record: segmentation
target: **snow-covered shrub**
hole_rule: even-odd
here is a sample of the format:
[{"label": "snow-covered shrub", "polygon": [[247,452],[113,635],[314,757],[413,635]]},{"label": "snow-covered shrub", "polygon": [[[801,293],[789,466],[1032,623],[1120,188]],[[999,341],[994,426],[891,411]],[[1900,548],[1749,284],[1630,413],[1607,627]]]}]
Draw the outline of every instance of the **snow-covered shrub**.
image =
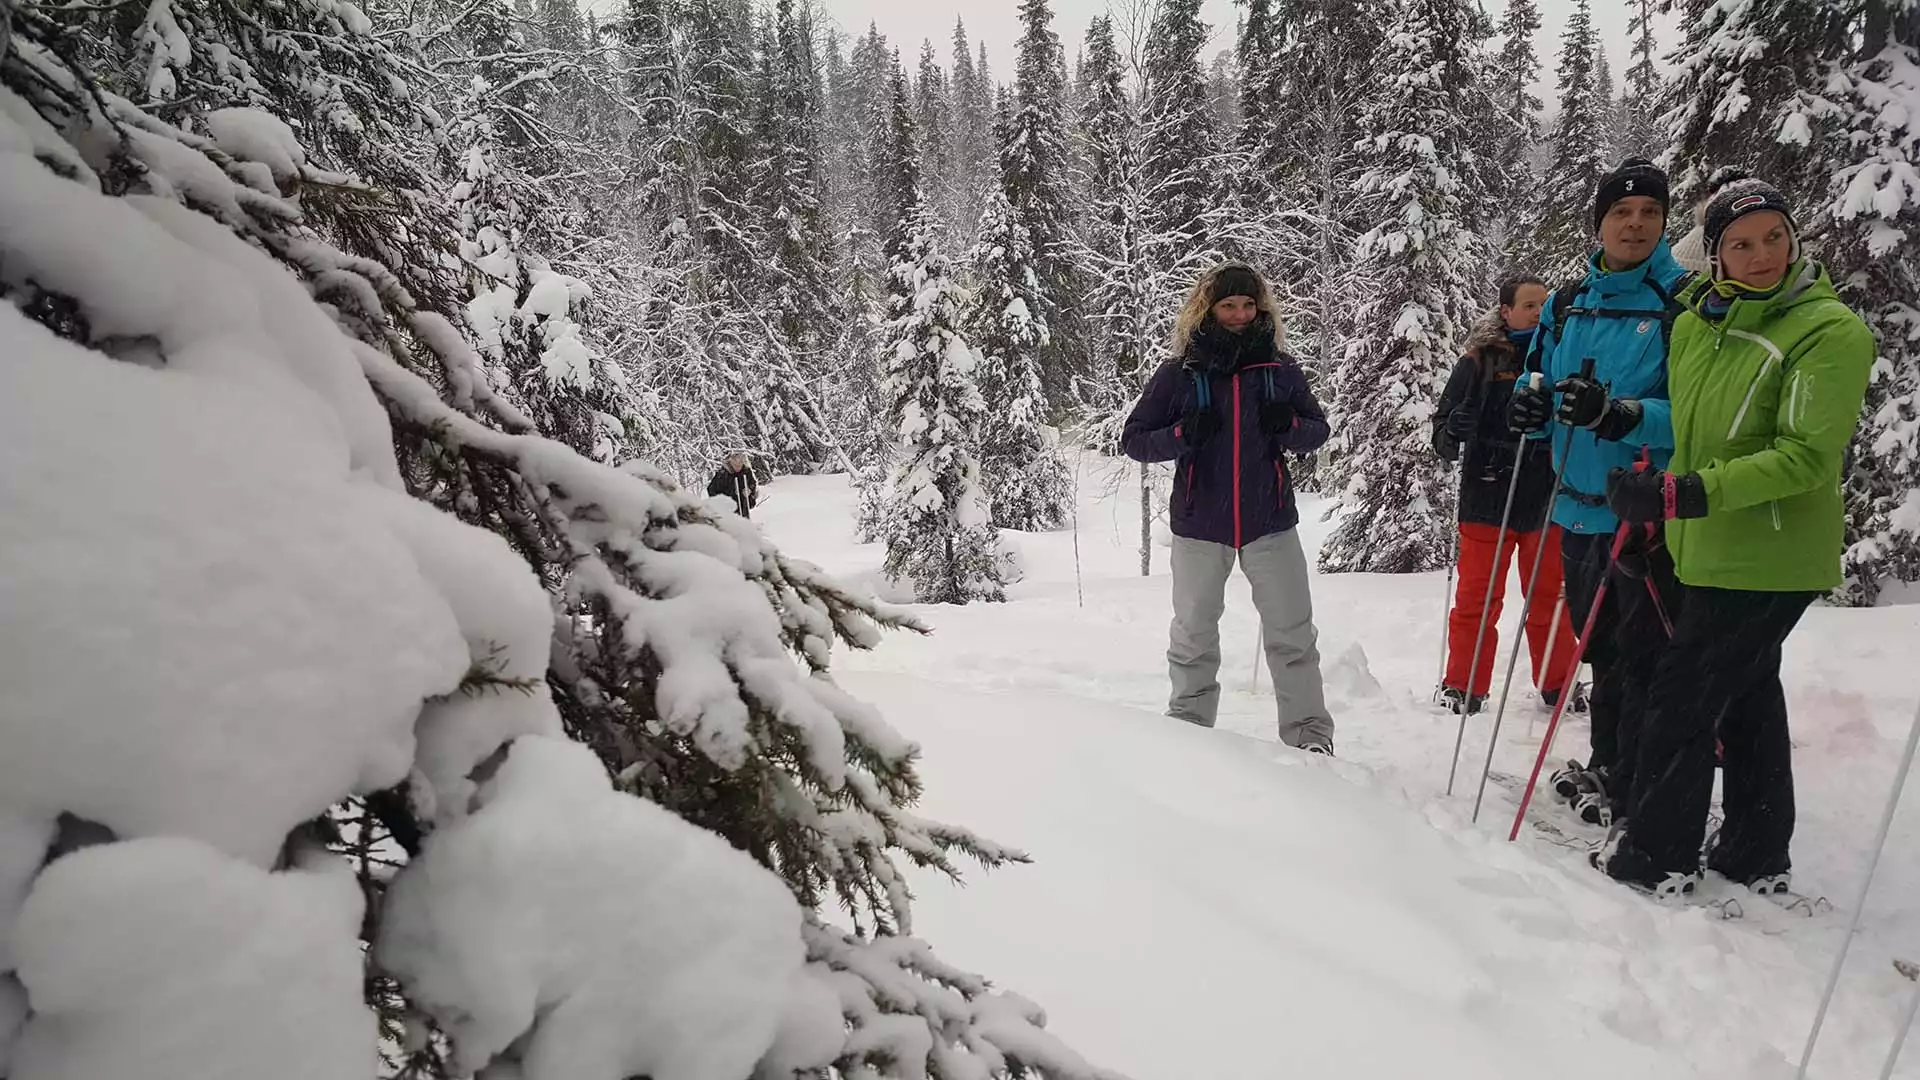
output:
[{"label": "snow-covered shrub", "polygon": [[916,188],[904,245],[893,266],[884,386],[889,400],[889,419],[900,441],[887,486],[884,533],[888,547],[885,572],[925,604],[1004,599],[994,550],[996,533],[977,458],[986,405],[977,382],[982,359],[960,330],[961,314],[968,292],[953,280],[936,236],[937,227]]},{"label": "snow-covered shrub", "polygon": [[1073,498],[1072,476],[1042,421],[1046,403],[1042,392],[1039,357],[1051,334],[1042,312],[1044,302],[1034,267],[1036,260],[1032,240],[1002,194],[988,196],[981,236],[970,257],[976,284],[963,318],[963,330],[982,358],[978,382],[986,405],[980,433],[980,469],[996,528],[1038,532],[1062,526]]},{"label": "snow-covered shrub", "polygon": [[430,311],[377,257],[343,252],[303,222],[304,193],[326,187],[331,236],[375,237],[393,209],[372,190],[303,162],[291,127],[263,111],[232,112],[198,136],[97,87],[45,11],[0,0],[0,419],[12,463],[0,480],[0,674],[9,702],[0,737],[0,1059],[12,1080],[140,1075],[151,1080],[369,1075],[379,1068],[414,1076],[721,1080],[826,1067],[854,1076],[1098,1075],[1040,1029],[1039,1012],[938,965],[908,936],[847,935],[818,914],[830,896],[862,927],[910,933],[909,897],[892,856],[953,873],[956,852],[997,864],[1024,856],[914,815],[916,748],[826,676],[832,641],[865,647],[908,618],[857,598],[641,462],[608,468],[547,437],[490,386],[479,355],[443,309]]}]

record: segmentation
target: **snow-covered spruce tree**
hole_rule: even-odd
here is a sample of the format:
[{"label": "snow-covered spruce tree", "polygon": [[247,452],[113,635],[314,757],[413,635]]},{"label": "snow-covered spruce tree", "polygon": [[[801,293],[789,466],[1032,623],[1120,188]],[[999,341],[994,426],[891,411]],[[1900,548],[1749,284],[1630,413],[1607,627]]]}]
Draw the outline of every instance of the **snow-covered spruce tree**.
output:
[{"label": "snow-covered spruce tree", "polygon": [[1164,339],[1185,290],[1221,253],[1219,211],[1223,172],[1216,166],[1223,147],[1214,122],[1211,99],[1199,60],[1209,35],[1200,16],[1200,0],[1169,0],[1160,5],[1145,52],[1145,84],[1141,109],[1140,186],[1146,214],[1142,224],[1144,254],[1158,269],[1157,289],[1147,299],[1154,318],[1153,336]]},{"label": "snow-covered spruce tree", "polygon": [[889,272],[892,254],[884,246],[897,232],[905,197],[888,186],[887,151],[893,140],[891,132],[896,76],[904,88],[904,78],[894,52],[876,26],[870,26],[866,36],[857,40],[851,52],[850,109],[857,109],[866,183],[859,194],[857,208],[865,234],[879,240],[883,246],[868,253],[872,273],[883,276]]},{"label": "snow-covered spruce tree", "polygon": [[1464,47],[1471,14],[1465,0],[1407,0],[1386,32],[1372,68],[1381,85],[1366,117],[1368,166],[1357,192],[1377,224],[1358,244],[1375,289],[1359,307],[1356,332],[1334,377],[1339,452],[1328,471],[1327,490],[1339,492],[1341,521],[1321,551],[1321,570],[1404,573],[1440,568],[1448,557],[1454,495],[1451,472],[1429,449],[1430,418],[1468,325],[1479,308],[1470,283],[1484,261],[1478,238],[1463,227],[1463,183],[1455,170],[1466,157],[1470,135],[1456,102],[1473,88]]},{"label": "snow-covered spruce tree", "polygon": [[1013,95],[1014,111],[999,146],[999,175],[1002,189],[1016,219],[1031,241],[1040,290],[1040,307],[1035,310],[1051,331],[1039,352],[1040,379],[1048,400],[1064,401],[1070,392],[1074,373],[1086,367],[1086,324],[1078,306],[1084,288],[1071,237],[1071,195],[1069,190],[1064,53],[1057,33],[1052,28],[1053,16],[1049,0],[1022,0],[1019,8],[1023,31],[1017,45],[1018,57]]},{"label": "snow-covered spruce tree", "polygon": [[1873,604],[1888,582],[1920,580],[1920,352],[1920,261],[1913,254],[1913,237],[1920,224],[1920,191],[1908,180],[1920,167],[1920,122],[1911,103],[1920,98],[1919,17],[1911,4],[1880,0],[1839,7],[1802,0],[1769,0],[1749,5],[1712,4],[1689,20],[1664,99],[1672,164],[1683,191],[1698,191],[1712,169],[1733,163],[1779,184],[1795,199],[1804,246],[1828,267],[1844,299],[1868,319],[1880,351],[1845,481],[1848,510],[1847,584],[1835,597],[1846,603]]},{"label": "snow-covered spruce tree", "polygon": [[1287,156],[1290,118],[1283,113],[1285,84],[1282,68],[1283,28],[1273,9],[1273,0],[1248,0],[1236,47],[1240,101],[1236,141],[1246,164],[1246,184],[1266,201],[1277,202]]},{"label": "snow-covered spruce tree", "polygon": [[1499,213],[1494,223],[1500,240],[1501,266],[1498,276],[1504,277],[1517,272],[1533,272],[1525,263],[1524,255],[1532,246],[1534,222],[1530,220],[1538,184],[1531,158],[1540,138],[1539,115],[1543,104],[1531,89],[1540,69],[1534,41],[1542,22],[1535,0],[1510,0],[1498,29],[1501,46],[1493,65],[1491,93],[1500,115],[1499,137],[1494,144],[1495,163],[1502,172],[1503,182],[1494,194]]},{"label": "snow-covered spruce tree", "polygon": [[952,74],[950,85],[951,122],[948,127],[947,166],[950,176],[943,188],[942,216],[956,225],[955,239],[969,238],[980,220],[983,195],[993,185],[997,167],[997,148],[992,143],[988,98],[979,85],[983,77],[973,54],[963,21],[957,18],[952,39]]},{"label": "snow-covered spruce tree", "polygon": [[883,249],[888,259],[888,276],[890,283],[901,255],[909,246],[914,220],[922,199],[922,177],[919,164],[918,143],[904,73],[896,66],[893,70],[889,86],[890,101],[883,132],[874,163],[873,180],[881,198],[896,217],[885,226]]},{"label": "snow-covered spruce tree", "polygon": [[457,111],[450,127],[455,145],[465,145],[451,199],[461,214],[461,260],[468,270],[470,296],[465,313],[496,383],[545,432],[598,461],[623,456],[631,393],[623,372],[587,342],[581,323],[592,290],[580,280],[554,270],[540,252],[554,250],[577,234],[559,196],[540,182],[560,171],[563,152],[536,116],[552,98],[549,68],[517,59],[528,51],[502,0],[485,0],[466,9],[457,27],[473,57],[463,95],[449,105]]},{"label": "snow-covered spruce tree", "polygon": [[917,191],[910,204],[905,243],[894,263],[889,301],[890,320],[883,345],[889,418],[899,438],[884,500],[885,574],[910,588],[919,603],[961,603],[1004,600],[997,536],[976,455],[986,406],[978,384],[980,357],[960,330],[968,293],[954,279],[939,246],[937,222]]},{"label": "snow-covered spruce tree", "polygon": [[1619,133],[1622,121],[1622,108],[1615,94],[1614,81],[1605,46],[1596,33],[1593,74],[1596,109],[1599,125],[1600,159],[1608,164],[1618,160]]},{"label": "snow-covered spruce tree", "polygon": [[1079,231],[1080,257],[1093,282],[1085,302],[1091,334],[1093,366],[1076,381],[1074,396],[1085,418],[1084,442],[1101,453],[1118,453],[1118,431],[1158,358],[1160,342],[1151,338],[1154,324],[1147,297],[1153,293],[1153,271],[1141,243],[1144,210],[1137,153],[1138,127],[1110,16],[1099,16],[1089,24],[1081,76],[1088,86],[1088,103],[1080,114],[1077,132],[1081,170],[1076,179],[1083,209]]},{"label": "snow-covered spruce tree", "polygon": [[1525,245],[1526,265],[1551,283],[1578,272],[1592,245],[1591,207],[1598,183],[1612,164],[1604,158],[1607,104],[1597,94],[1594,66],[1597,44],[1588,0],[1578,0],[1563,32],[1558,77],[1559,110],[1550,138],[1552,154],[1532,211],[1533,235]]},{"label": "snow-covered spruce tree", "polygon": [[1631,63],[1625,74],[1622,100],[1620,105],[1621,121],[1615,146],[1621,156],[1641,156],[1656,159],[1666,148],[1659,124],[1661,77],[1657,64],[1657,49],[1653,26],[1653,16],[1658,5],[1655,0],[1629,0],[1630,10],[1629,34]]},{"label": "snow-covered spruce tree", "polygon": [[[832,639],[863,647],[902,618],[855,598],[638,462],[613,470],[546,438],[490,386],[447,313],[423,309],[388,267],[341,251],[302,223],[304,199],[345,178],[313,167],[287,123],[254,108],[209,113],[209,137],[185,131],[98,86],[65,52],[73,39],[38,7],[0,4],[0,420],[17,451],[51,468],[0,492],[8,617],[36,627],[0,660],[14,708],[0,736],[0,927],[4,1046],[15,1076],[173,1076],[162,1063],[190,1047],[196,1075],[271,1075],[293,1061],[327,1075],[365,1075],[377,1050],[388,1074],[614,1080],[635,1075],[792,1075],[1098,1077],[1040,1029],[1038,1011],[942,964],[913,938],[894,852],[935,867],[962,852],[1000,861],[1018,855],[913,816],[915,750],[825,676]],[[829,897],[899,935],[868,939],[831,928],[816,910]],[[170,566],[166,576],[112,554],[131,532]],[[57,580],[35,571],[55,556],[89,572]],[[113,648],[101,627],[147,644]]]},{"label": "snow-covered spruce tree", "polygon": [[1034,269],[1035,258],[1029,236],[1002,194],[989,195],[978,241],[970,256],[974,291],[962,317],[961,331],[981,359],[977,380],[984,402],[984,418],[978,445],[979,468],[994,527],[1032,532],[1058,528],[1066,520],[1073,496],[1073,476],[1043,424],[1038,357],[1048,338],[1048,327],[1040,312],[1041,287]]},{"label": "snow-covered spruce tree", "polygon": [[840,465],[841,452],[832,426],[813,389],[831,362],[828,350],[844,317],[832,274],[832,242],[821,201],[819,118],[822,104],[811,49],[791,0],[778,0],[772,34],[761,60],[755,140],[760,152],[755,202],[763,218],[760,229],[769,243],[759,269],[763,284],[752,294],[736,293],[735,302],[763,316],[771,331],[756,369],[760,384],[756,408],[764,426],[764,447],[777,471],[811,471],[827,464]]},{"label": "snow-covered spruce tree", "polygon": [[916,125],[920,138],[923,172],[929,179],[930,191],[939,193],[935,196],[936,205],[946,204],[945,190],[954,171],[950,155],[953,123],[951,93],[946,74],[940,65],[932,41],[926,38],[922,43],[912,89]]},{"label": "snow-covered spruce tree", "polygon": [[1221,51],[1215,54],[1207,70],[1207,81],[1216,130],[1223,132],[1238,132],[1241,122],[1239,99],[1240,92],[1236,58],[1233,52]]},{"label": "snow-covered spruce tree", "polygon": [[627,431],[622,416],[632,410],[624,372],[604,360],[584,339],[575,313],[591,296],[584,282],[552,270],[545,260],[522,250],[522,223],[527,210],[519,197],[527,191],[512,173],[502,176],[497,145],[484,135],[466,152],[463,177],[450,194],[461,210],[461,259],[469,268],[473,295],[466,307],[467,322],[478,339],[490,376],[543,431],[596,460],[611,461],[623,455]]},{"label": "snow-covered spruce tree", "polygon": [[[1308,222],[1310,233],[1294,257],[1275,252],[1274,284],[1289,296],[1289,335],[1295,352],[1312,373],[1323,380],[1330,375],[1336,346],[1347,337],[1354,306],[1367,289],[1356,276],[1351,245],[1372,224],[1361,219],[1351,192],[1361,169],[1359,120],[1374,89],[1374,74],[1369,66],[1375,40],[1371,33],[1354,33],[1354,27],[1378,27],[1384,17],[1376,0],[1302,0],[1283,9],[1282,114],[1288,122],[1273,134],[1282,139],[1282,160],[1276,164],[1285,206]],[[1301,467],[1294,472],[1295,483],[1304,489],[1316,482],[1312,467]]]}]

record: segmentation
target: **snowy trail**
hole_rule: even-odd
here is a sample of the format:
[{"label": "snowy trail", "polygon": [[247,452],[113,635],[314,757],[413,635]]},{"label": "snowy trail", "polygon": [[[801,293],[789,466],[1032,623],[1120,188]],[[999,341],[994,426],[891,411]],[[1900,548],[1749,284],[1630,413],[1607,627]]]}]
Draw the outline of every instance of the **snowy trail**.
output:
[{"label": "snowy trail", "polygon": [[[1857,888],[1858,867],[1884,800],[1920,684],[1920,607],[1812,611],[1787,647],[1800,803],[1795,887],[1832,899],[1836,914],[1811,921],[1749,899],[1744,921],[1721,922],[1708,910],[1666,911],[1605,882],[1573,851],[1528,828],[1517,846],[1504,844],[1517,793],[1490,783],[1479,824],[1468,823],[1492,715],[1470,720],[1455,796],[1443,794],[1458,719],[1429,706],[1443,606],[1443,574],[1315,576],[1316,614],[1341,760],[1321,769],[1274,742],[1271,689],[1252,680],[1256,620],[1241,577],[1230,588],[1224,636],[1222,730],[1205,732],[1159,717],[1165,695],[1166,549],[1156,548],[1153,577],[1139,578],[1133,487],[1103,498],[1087,458],[1079,526],[1086,606],[1076,603],[1071,533],[1015,536],[1027,571],[1005,604],[923,609],[937,632],[838,660],[846,682],[927,747],[927,811],[1033,850],[1038,865],[980,878],[965,892],[923,882],[920,929],[953,953],[1050,1007],[1060,1031],[1088,1053],[1137,1076],[1269,1076],[1281,1060],[1309,1075],[1507,1076],[1591,1059],[1660,1076],[1789,1076]],[[1876,1076],[1909,988],[1889,960],[1920,953],[1920,808],[1903,805],[1813,1071],[1815,1077]],[[873,583],[881,549],[851,543],[852,496],[841,477],[781,479],[761,518],[782,547],[860,585]],[[1546,726],[1522,662],[1494,766],[1524,779]],[[1585,724],[1564,724],[1554,757],[1585,757]],[[1303,535],[1311,549],[1331,528],[1307,505]],[[1512,604],[1502,618],[1501,664],[1518,619]],[[1920,1078],[1920,1054],[1911,1054],[1895,1075]]]}]

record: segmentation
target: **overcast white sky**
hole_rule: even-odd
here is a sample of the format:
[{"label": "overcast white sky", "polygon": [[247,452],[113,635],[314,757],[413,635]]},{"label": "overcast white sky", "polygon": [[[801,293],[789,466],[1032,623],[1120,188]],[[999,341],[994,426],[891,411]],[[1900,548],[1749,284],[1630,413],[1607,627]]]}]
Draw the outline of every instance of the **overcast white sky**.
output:
[{"label": "overcast white sky", "polygon": [[[931,38],[944,67],[950,67],[952,32],[956,17],[963,18],[971,41],[986,43],[995,76],[1003,82],[1012,79],[1014,43],[1019,35],[1018,0],[814,0],[818,8],[849,32],[863,32],[870,22],[876,23],[892,44],[899,48],[909,72],[916,66],[922,40]],[[1624,0],[1593,0],[1594,19],[1618,78],[1628,59],[1628,7]],[[1545,68],[1537,93],[1551,88],[1563,25],[1575,7],[1574,0],[1537,0],[1544,20],[1536,45]],[[1091,18],[1107,9],[1107,0],[1053,0],[1054,28],[1062,38],[1071,63]],[[1239,12],[1231,0],[1204,0],[1203,15],[1215,31],[1211,53],[1231,46]],[[1678,41],[1674,18],[1656,16],[1656,32],[1662,54]],[[1505,9],[1505,0],[1482,0],[1496,20]],[[1540,92],[1550,112],[1554,107],[1551,93]]]}]

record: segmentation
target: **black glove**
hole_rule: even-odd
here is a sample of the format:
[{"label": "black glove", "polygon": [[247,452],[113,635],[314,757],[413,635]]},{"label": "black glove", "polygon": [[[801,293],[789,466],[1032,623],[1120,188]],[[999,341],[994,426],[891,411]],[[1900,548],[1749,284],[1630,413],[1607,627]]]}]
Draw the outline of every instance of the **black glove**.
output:
[{"label": "black glove", "polygon": [[1296,419],[1296,409],[1287,401],[1272,401],[1261,404],[1259,412],[1259,425],[1263,434],[1270,436],[1282,434],[1293,429]]},{"label": "black glove", "polygon": [[1448,413],[1444,423],[1445,432],[1454,439],[1464,442],[1474,437],[1477,432],[1479,423],[1479,410],[1473,403],[1456,407]]},{"label": "black glove", "polygon": [[1597,425],[1607,411],[1610,399],[1607,388],[1596,381],[1578,376],[1573,376],[1558,381],[1553,389],[1562,396],[1556,416],[1561,423],[1574,427],[1591,429]]},{"label": "black glove", "polygon": [[1212,409],[1195,408],[1188,411],[1177,428],[1178,436],[1189,450],[1197,449],[1216,435],[1221,427],[1220,416]]},{"label": "black glove", "polygon": [[1642,405],[1637,399],[1610,399],[1607,409],[1601,418],[1593,427],[1594,434],[1601,439],[1619,441],[1626,439],[1640,424],[1642,417]]},{"label": "black glove", "polygon": [[1610,471],[1607,483],[1608,506],[1617,516],[1628,522],[1659,522],[1674,518],[1696,518],[1706,516],[1708,509],[1703,480],[1696,474],[1674,474],[1663,471],[1630,471],[1620,467]]},{"label": "black glove", "polygon": [[1508,405],[1507,418],[1509,428],[1516,433],[1527,434],[1543,431],[1551,420],[1552,404],[1550,395],[1527,384],[1521,384],[1514,389]]}]

